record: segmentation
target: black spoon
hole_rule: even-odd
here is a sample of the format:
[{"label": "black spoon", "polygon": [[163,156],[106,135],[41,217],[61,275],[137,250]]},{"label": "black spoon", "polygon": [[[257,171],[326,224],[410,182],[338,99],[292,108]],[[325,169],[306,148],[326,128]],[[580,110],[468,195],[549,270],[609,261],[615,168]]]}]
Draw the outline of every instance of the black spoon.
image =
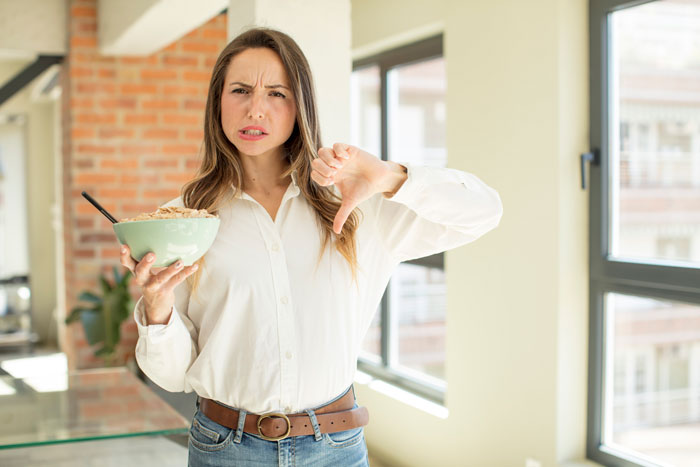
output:
[{"label": "black spoon", "polygon": [[88,194],[84,191],[82,191],[82,196],[84,197],[106,217],[114,224],[119,222],[110,214],[95,200]]}]

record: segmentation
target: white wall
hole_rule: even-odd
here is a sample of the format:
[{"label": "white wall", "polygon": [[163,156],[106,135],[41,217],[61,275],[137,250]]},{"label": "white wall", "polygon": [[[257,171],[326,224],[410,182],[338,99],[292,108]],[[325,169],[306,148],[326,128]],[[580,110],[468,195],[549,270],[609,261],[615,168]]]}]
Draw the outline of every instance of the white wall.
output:
[{"label": "white wall", "polygon": [[549,467],[585,457],[587,317],[587,194],[579,189],[578,155],[587,149],[587,0],[507,0],[476,2],[448,0],[427,3],[416,0],[402,2],[355,0],[353,6],[353,49],[360,50],[377,49],[373,44],[405,43],[412,32],[419,37],[440,21],[444,23],[447,88],[448,166],[474,173],[500,192],[505,214],[498,228],[481,239],[446,254],[448,299],[447,374],[447,419],[438,418],[361,384],[358,388],[358,400],[369,408],[372,420],[366,430],[369,450],[397,466],[524,466],[529,457]]}]

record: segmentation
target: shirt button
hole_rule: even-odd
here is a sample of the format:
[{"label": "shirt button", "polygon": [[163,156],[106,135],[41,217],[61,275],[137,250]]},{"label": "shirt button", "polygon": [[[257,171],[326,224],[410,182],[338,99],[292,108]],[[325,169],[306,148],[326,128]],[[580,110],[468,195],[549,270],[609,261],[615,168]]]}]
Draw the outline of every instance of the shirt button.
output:
[{"label": "shirt button", "polygon": [[287,296],[282,296],[280,300],[282,304],[286,304],[288,303],[288,299]]},{"label": "shirt button", "polygon": [[275,243],[271,245],[271,250],[275,252],[279,250],[279,245],[276,243]]},{"label": "shirt button", "polygon": [[291,351],[287,351],[285,355],[287,359],[292,359],[292,355]]}]

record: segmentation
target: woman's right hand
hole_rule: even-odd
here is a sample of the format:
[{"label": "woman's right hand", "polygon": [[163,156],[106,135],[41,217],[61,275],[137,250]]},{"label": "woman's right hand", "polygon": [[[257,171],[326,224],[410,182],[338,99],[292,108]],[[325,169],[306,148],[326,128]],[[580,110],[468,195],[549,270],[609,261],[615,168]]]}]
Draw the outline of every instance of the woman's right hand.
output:
[{"label": "woman's right hand", "polygon": [[144,256],[140,262],[135,261],[131,256],[129,247],[122,244],[120,258],[121,264],[130,270],[133,274],[137,284],[141,287],[147,318],[148,324],[167,324],[175,301],[174,288],[183,281],[197,269],[197,264],[183,268],[183,261],[179,260],[165,268],[151,268],[155,258],[155,254],[150,252]]}]

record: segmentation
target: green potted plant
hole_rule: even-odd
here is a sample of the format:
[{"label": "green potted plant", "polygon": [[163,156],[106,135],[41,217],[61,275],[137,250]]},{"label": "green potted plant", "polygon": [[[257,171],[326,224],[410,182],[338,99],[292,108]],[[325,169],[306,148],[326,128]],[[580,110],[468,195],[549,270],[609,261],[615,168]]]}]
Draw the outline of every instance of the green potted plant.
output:
[{"label": "green potted plant", "polygon": [[75,306],[65,321],[68,324],[81,320],[88,343],[92,346],[102,344],[94,353],[95,356],[103,359],[107,366],[113,366],[116,356],[116,352],[120,337],[120,326],[129,316],[134,307],[134,303],[129,291],[128,285],[132,275],[129,270],[122,276],[115,265],[113,269],[115,283],[110,282],[102,273],[99,278],[102,294],[97,294],[91,291],[84,291],[78,296],[79,300],[88,304]]}]

